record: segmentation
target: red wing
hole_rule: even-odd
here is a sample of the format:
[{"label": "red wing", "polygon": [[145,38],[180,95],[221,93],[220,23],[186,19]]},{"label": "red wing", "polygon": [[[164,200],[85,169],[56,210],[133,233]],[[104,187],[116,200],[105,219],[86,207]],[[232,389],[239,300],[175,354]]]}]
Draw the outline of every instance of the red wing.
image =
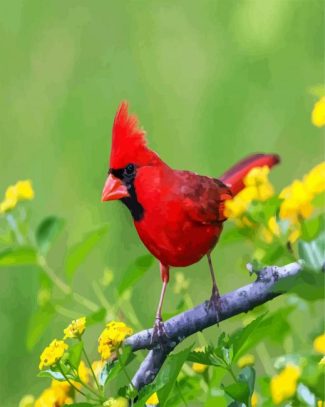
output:
[{"label": "red wing", "polygon": [[225,201],[232,198],[231,190],[219,180],[199,175],[185,171],[180,171],[179,174],[180,179],[178,180],[181,185],[180,191],[183,196],[183,207],[186,211],[186,214],[193,220],[205,224],[220,222],[226,221],[224,214]]}]

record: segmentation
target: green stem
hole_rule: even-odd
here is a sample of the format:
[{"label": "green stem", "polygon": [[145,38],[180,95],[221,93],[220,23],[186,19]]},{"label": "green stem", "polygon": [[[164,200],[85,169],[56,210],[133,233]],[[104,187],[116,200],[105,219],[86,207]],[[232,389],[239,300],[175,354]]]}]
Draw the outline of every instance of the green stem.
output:
[{"label": "green stem", "polygon": [[93,283],[93,289],[95,293],[96,296],[101,304],[105,309],[109,309],[112,308],[108,301],[107,300],[99,284],[95,281]]},{"label": "green stem", "polygon": [[235,382],[236,384],[238,381],[235,374],[234,373],[232,368],[231,365],[227,365],[227,369],[228,371],[231,375]]},{"label": "green stem", "polygon": [[[92,375],[96,385],[99,392],[102,393],[102,389],[98,382],[97,378],[95,374],[91,365],[91,363],[85,349],[83,346],[83,351],[85,358],[90,370],[91,370]],[[80,339],[79,339],[80,341],[82,340]]]},{"label": "green stem", "polygon": [[53,269],[49,267],[46,260],[43,256],[39,255],[38,260],[38,262],[40,266],[50,279],[64,294],[69,295],[71,294],[71,288],[57,276]]},{"label": "green stem", "polygon": [[186,407],[189,405],[187,404],[185,399],[184,398],[183,394],[182,394],[180,386],[178,381],[176,381],[176,387],[181,399],[182,399],[183,402]]},{"label": "green stem", "polygon": [[126,369],[123,362],[122,362],[121,358],[120,349],[118,349],[117,352],[117,356],[123,371],[129,383],[132,387],[133,390],[135,390],[134,386],[130,377],[126,370]]},{"label": "green stem", "polygon": [[24,239],[20,231],[16,221],[13,215],[9,213],[6,216],[6,218],[11,228],[12,229],[19,244],[23,244],[24,243]]},{"label": "green stem", "polygon": [[100,402],[104,402],[105,400],[105,398],[100,394],[84,382],[80,379],[80,376],[79,379],[80,384],[93,394],[97,397],[96,401],[100,400]]},{"label": "green stem", "polygon": [[63,371],[60,365],[59,364],[57,365],[61,373],[65,379],[69,384],[71,387],[75,389],[75,391],[79,392],[81,394],[85,397],[87,398],[87,395],[75,386],[66,375]]},{"label": "green stem", "polygon": [[80,293],[73,292],[72,295],[73,299],[77,302],[82,305],[86,308],[93,312],[96,312],[98,309],[98,305],[93,302],[85,297],[79,294]]},{"label": "green stem", "polygon": [[72,295],[72,298],[77,302],[82,305],[90,311],[94,312],[98,310],[98,306],[94,303],[81,295],[79,293],[73,292],[71,288],[62,280],[58,277],[54,271],[48,264],[44,256],[40,255],[38,257],[38,263],[39,265],[53,283],[66,295]]}]

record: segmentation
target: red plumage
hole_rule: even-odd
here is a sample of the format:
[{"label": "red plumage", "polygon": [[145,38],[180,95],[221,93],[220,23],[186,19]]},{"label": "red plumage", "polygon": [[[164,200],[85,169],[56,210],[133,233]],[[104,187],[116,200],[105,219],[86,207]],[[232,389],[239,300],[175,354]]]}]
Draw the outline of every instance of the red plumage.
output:
[{"label": "red plumage", "polygon": [[114,120],[112,132],[112,145],[110,159],[110,168],[122,168],[126,165],[132,162],[141,165],[147,164],[158,158],[157,154],[149,149],[146,144],[145,131],[139,128],[137,116],[128,114],[128,105],[126,101],[122,101],[119,107]]},{"label": "red plumage", "polygon": [[[112,143],[110,159],[110,173],[103,192],[103,200],[120,199],[127,205],[133,215],[135,227],[142,241],[147,248],[160,262],[163,280],[166,285],[169,277],[169,267],[188,266],[200,260],[204,255],[208,255],[210,265],[210,259],[209,255],[217,242],[223,227],[225,201],[235,195],[244,187],[243,180],[245,176],[252,168],[266,165],[270,167],[279,162],[279,156],[272,154],[254,154],[241,161],[226,172],[218,179],[199,175],[189,171],[182,171],[173,169],[160,159],[158,155],[147,147],[144,131],[139,128],[137,118],[133,115],[129,115],[127,103],[122,102],[114,119]],[[160,321],[161,302],[157,317]],[[218,292],[214,282],[214,295]]]}]

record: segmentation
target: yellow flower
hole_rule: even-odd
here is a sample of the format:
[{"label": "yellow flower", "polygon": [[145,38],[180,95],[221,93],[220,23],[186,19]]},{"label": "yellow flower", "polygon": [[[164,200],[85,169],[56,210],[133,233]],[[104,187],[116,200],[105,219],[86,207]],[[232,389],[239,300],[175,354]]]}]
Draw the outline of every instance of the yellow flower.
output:
[{"label": "yellow flower", "polygon": [[317,407],[325,407],[325,401],[318,400],[317,403]]},{"label": "yellow flower", "polygon": [[156,392],[154,393],[147,399],[146,404],[149,405],[158,405],[159,403],[159,401],[157,393]]},{"label": "yellow flower", "polygon": [[205,372],[208,367],[209,366],[200,363],[196,363],[196,362],[192,364],[192,369],[195,373],[199,373],[200,374],[204,372]]},{"label": "yellow flower", "polygon": [[55,339],[50,343],[50,345],[45,348],[40,357],[40,361],[39,368],[40,370],[44,368],[45,367],[51,366],[60,360],[68,346],[64,341]]},{"label": "yellow flower", "polygon": [[247,354],[238,359],[237,366],[241,369],[247,366],[253,365],[255,362],[255,356],[251,354]]},{"label": "yellow flower", "polygon": [[98,351],[101,355],[102,359],[107,360],[111,355],[112,351],[116,350],[124,340],[125,338],[133,333],[133,330],[124,323],[122,322],[112,321],[106,325],[106,327],[100,336],[98,341],[99,343],[98,347]]},{"label": "yellow flower", "polygon": [[34,407],[34,403],[35,399],[34,396],[29,394],[30,395],[26,395],[20,400],[19,405],[18,407]]},{"label": "yellow flower", "polygon": [[[281,231],[279,225],[276,221],[276,217],[271,217],[268,222],[268,228],[262,227],[261,231],[262,237],[265,242],[270,243],[273,241],[274,237],[280,237],[281,233]],[[292,244],[301,236],[300,223],[290,224],[290,232],[288,236],[288,241]]]},{"label": "yellow flower", "polygon": [[32,200],[34,197],[34,192],[31,181],[30,180],[27,180],[23,181],[18,181],[16,184],[17,194],[18,200]]},{"label": "yellow flower", "polygon": [[100,336],[99,339],[98,352],[101,356],[102,360],[106,360],[110,358],[112,353],[112,350],[108,336],[106,331],[104,330]]},{"label": "yellow flower", "polygon": [[43,391],[39,398],[36,401],[34,407],[59,407],[73,403],[73,399],[69,395],[70,389],[71,391],[71,386],[66,382],[61,382],[54,380],[52,380],[51,386]]},{"label": "yellow flower", "polygon": [[225,202],[225,216],[229,218],[235,219],[239,225],[245,225],[245,222],[243,222],[239,219],[249,207],[250,203],[254,200],[260,201],[264,201],[270,198],[274,194],[274,190],[272,184],[268,181],[269,168],[266,166],[254,168],[248,173],[244,179],[245,188],[241,191],[232,199]]},{"label": "yellow flower", "polygon": [[16,206],[19,201],[26,200],[30,200],[34,198],[34,193],[31,182],[32,181],[26,180],[24,181],[19,181],[14,185],[8,187],[5,193],[5,198],[0,204],[0,214],[8,211]]},{"label": "yellow flower", "polygon": [[316,126],[317,127],[321,127],[325,125],[325,97],[323,97],[315,103],[312,113],[311,118],[312,124]]},{"label": "yellow flower", "polygon": [[298,378],[300,377],[301,371],[299,367],[291,364],[288,364],[280,373],[271,378],[270,387],[273,402],[277,405],[281,403],[285,400],[293,396],[296,391]]},{"label": "yellow flower", "polygon": [[224,213],[227,218],[236,219],[240,218],[243,213],[247,210],[250,204],[257,196],[255,187],[248,187],[250,188],[245,188],[241,191],[232,199],[225,202],[225,209]]},{"label": "yellow flower", "polygon": [[325,161],[315,166],[303,179],[303,182],[306,188],[311,194],[316,195],[322,193],[325,189]]},{"label": "yellow flower", "polygon": [[268,243],[270,243],[272,242],[274,237],[279,237],[281,233],[280,228],[276,220],[275,216],[272,216],[268,221],[267,229],[266,227],[263,227],[261,231],[263,239]]},{"label": "yellow flower", "polygon": [[[200,374],[204,372],[208,367],[207,365],[199,363],[193,363],[192,366],[192,370],[195,372]],[[198,347],[193,350],[196,352],[202,352],[204,351],[204,347]]]},{"label": "yellow flower", "polygon": [[256,199],[262,201],[266,200],[273,196],[274,190],[272,184],[269,182],[268,177],[270,170],[266,165],[262,167],[255,167],[248,173],[244,179],[244,183],[246,187],[251,187],[256,189]]},{"label": "yellow flower", "polygon": [[311,203],[313,196],[307,189],[303,182],[299,180],[295,180],[291,185],[283,189],[279,196],[283,201],[280,207],[280,219],[287,219],[294,223],[296,223],[299,219],[299,217],[308,218],[311,214],[313,210]]},{"label": "yellow flower", "polygon": [[276,220],[275,215],[268,220],[268,228],[272,233],[275,236],[279,237],[281,232],[280,233],[280,228]]},{"label": "yellow flower", "polygon": [[64,330],[64,339],[71,338],[76,338],[81,337],[85,330],[86,324],[86,317],[82,317],[80,318],[72,321],[70,325],[66,328]]},{"label": "yellow flower", "polygon": [[251,407],[257,407],[259,399],[259,398],[258,394],[254,391],[251,398]]},{"label": "yellow flower", "polygon": [[0,214],[4,213],[12,209],[16,206],[17,202],[17,199],[6,199],[0,203]]},{"label": "yellow flower", "polygon": [[325,355],[325,333],[315,338],[313,342],[313,347],[316,352],[321,353]]},{"label": "yellow flower", "polygon": [[107,407],[128,407],[128,400],[122,397],[117,397],[119,398],[110,398],[106,401],[104,402],[104,406]]},{"label": "yellow flower", "polygon": [[70,384],[66,381],[60,381],[53,379],[51,382],[51,388],[56,390],[59,394],[60,391],[67,393],[69,393],[69,392],[71,388]]},{"label": "yellow flower", "polygon": [[292,244],[295,243],[296,240],[300,237],[301,233],[301,231],[299,225],[294,225],[296,226],[289,235],[288,237],[288,241]]},{"label": "yellow flower", "polygon": [[89,383],[90,371],[89,369],[84,362],[84,361],[81,360],[80,363],[78,370],[78,373],[81,380],[85,383]]}]

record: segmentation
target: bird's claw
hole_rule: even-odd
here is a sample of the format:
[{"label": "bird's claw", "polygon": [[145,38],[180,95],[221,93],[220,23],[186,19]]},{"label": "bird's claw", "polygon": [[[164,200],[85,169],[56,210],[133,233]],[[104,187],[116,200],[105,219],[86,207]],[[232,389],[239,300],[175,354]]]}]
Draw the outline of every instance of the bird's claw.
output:
[{"label": "bird's claw", "polygon": [[209,301],[208,304],[208,310],[212,309],[211,308],[216,312],[217,320],[217,324],[219,327],[220,316],[221,306],[221,302],[220,300],[221,298],[218,292],[213,291]]},{"label": "bird's claw", "polygon": [[151,345],[158,342],[161,347],[164,345],[168,338],[168,336],[165,329],[164,323],[161,317],[156,317],[155,321],[151,338]]}]

